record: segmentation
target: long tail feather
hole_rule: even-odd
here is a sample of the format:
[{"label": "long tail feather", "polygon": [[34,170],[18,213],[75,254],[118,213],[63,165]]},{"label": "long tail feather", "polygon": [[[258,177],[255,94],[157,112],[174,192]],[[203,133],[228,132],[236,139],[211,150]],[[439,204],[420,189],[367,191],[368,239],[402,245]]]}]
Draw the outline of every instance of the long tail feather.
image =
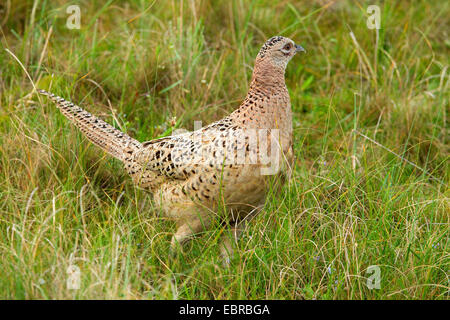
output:
[{"label": "long tail feather", "polygon": [[65,116],[81,130],[89,140],[107,152],[114,157],[122,161],[128,158],[130,154],[142,147],[141,143],[124,133],[79,107],[71,102],[44,90],[39,90],[40,94],[47,96],[55,103],[62,113]]}]

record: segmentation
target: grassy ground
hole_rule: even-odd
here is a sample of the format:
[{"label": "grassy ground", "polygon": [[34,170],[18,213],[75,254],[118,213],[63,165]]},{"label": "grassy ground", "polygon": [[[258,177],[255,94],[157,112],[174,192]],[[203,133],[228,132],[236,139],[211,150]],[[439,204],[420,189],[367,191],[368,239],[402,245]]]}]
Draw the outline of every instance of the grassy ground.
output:
[{"label": "grassy ground", "polygon": [[[448,121],[450,4],[445,1],[301,1],[129,1],[72,1],[81,8],[81,30],[66,28],[66,1],[4,1],[0,5],[1,44],[0,67],[0,298],[25,299],[99,298],[196,299],[449,299],[449,136]],[[168,134],[171,127],[193,128],[194,119],[208,123],[224,116],[236,107],[247,91],[255,56],[265,39],[281,33],[306,47],[307,54],[293,58],[285,75],[294,113],[296,165],[294,178],[279,197],[270,197],[264,210],[251,224],[239,243],[240,250],[228,270],[221,267],[217,239],[224,230],[219,226],[190,242],[184,253],[171,261],[167,253],[174,225],[154,211],[148,193],[135,189],[119,163],[97,150],[49,102],[32,94],[33,84],[70,99],[142,141]],[[366,27],[368,4],[379,4],[381,11],[381,28],[378,33]],[[71,266],[78,266],[81,276],[80,290],[68,290],[66,284]],[[380,289],[370,289],[366,283],[373,265],[380,266]],[[24,65],[28,76],[15,57]]]}]

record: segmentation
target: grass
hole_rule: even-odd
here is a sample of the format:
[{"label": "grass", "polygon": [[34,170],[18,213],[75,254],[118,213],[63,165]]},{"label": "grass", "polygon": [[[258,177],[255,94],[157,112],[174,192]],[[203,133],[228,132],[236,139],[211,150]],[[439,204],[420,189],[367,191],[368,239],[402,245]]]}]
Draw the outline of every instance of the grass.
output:
[{"label": "grass", "polygon": [[[0,68],[0,295],[4,299],[343,299],[449,299],[449,136],[448,121],[450,4],[446,2],[312,1],[299,3],[284,1],[143,1],[75,2],[81,7],[81,30],[66,28],[66,0],[6,1],[2,1]],[[171,261],[167,253],[174,225],[154,211],[149,194],[134,188],[119,162],[98,151],[46,100],[32,94],[33,84],[12,54],[23,64],[37,88],[48,89],[77,103],[143,142],[167,134],[174,128],[193,129],[193,121],[213,122],[236,108],[248,89],[254,59],[264,40],[280,33],[305,46],[308,54],[292,59],[285,74],[294,114],[296,164],[294,176],[280,196],[270,196],[262,213],[252,221],[239,243],[239,251],[228,270],[221,267],[217,239],[224,230],[219,225],[189,243],[184,253]],[[367,5],[378,4],[381,10],[381,30],[367,29]],[[81,276],[80,290],[67,289],[68,267],[78,266]],[[369,266],[380,266],[380,289],[368,289]]]}]

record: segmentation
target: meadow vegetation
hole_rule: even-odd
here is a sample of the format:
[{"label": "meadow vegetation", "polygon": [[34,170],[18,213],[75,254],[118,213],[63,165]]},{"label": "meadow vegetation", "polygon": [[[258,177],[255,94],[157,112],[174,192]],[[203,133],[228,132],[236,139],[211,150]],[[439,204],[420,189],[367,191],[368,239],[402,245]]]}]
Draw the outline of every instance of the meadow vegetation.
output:
[{"label": "meadow vegetation", "polygon": [[[120,1],[4,0],[0,7],[0,297],[10,299],[345,299],[449,299],[449,151],[448,105],[449,101],[450,3],[446,1],[265,1],[214,0],[192,1]],[[223,268],[217,243],[225,229],[220,223],[187,244],[184,253],[172,259],[167,252],[175,226],[154,209],[148,193],[134,187],[120,164],[91,144],[62,116],[52,103],[33,92],[34,87],[49,90],[74,102],[141,141],[168,135],[175,128],[193,129],[194,120],[209,123],[223,117],[236,108],[248,90],[254,59],[264,41],[274,35],[288,36],[305,48],[308,54],[295,56],[288,66],[285,78],[293,107],[296,162],[293,178],[280,195],[271,195],[262,213],[252,221],[238,244],[239,249],[229,268]],[[81,6],[81,29],[68,29],[66,8],[70,3]],[[367,5],[380,5],[381,30],[367,28]],[[81,277],[80,290],[67,289],[68,267],[78,266]],[[368,288],[369,266],[380,267],[380,289]]]}]

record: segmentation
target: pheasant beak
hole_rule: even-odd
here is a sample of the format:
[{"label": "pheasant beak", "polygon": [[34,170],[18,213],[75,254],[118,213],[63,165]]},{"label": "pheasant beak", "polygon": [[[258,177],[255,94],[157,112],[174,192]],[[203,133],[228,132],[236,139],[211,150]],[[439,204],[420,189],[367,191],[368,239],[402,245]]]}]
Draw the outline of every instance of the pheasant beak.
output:
[{"label": "pheasant beak", "polygon": [[306,51],[301,45],[297,45],[296,43],[295,47],[296,49],[296,53],[298,52],[302,52],[306,53]]}]

